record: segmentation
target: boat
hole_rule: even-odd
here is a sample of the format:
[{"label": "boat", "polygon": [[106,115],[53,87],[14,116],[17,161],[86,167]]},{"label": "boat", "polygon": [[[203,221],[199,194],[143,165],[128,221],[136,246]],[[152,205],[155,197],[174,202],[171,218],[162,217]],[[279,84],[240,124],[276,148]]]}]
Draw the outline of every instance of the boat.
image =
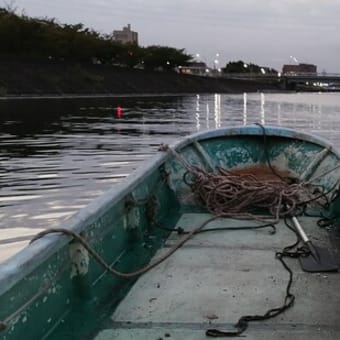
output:
[{"label": "boat", "polygon": [[210,337],[245,337],[253,339],[340,339],[338,316],[340,311],[339,274],[338,269],[340,213],[340,154],[330,143],[318,137],[283,127],[255,124],[200,132],[187,137],[171,146],[162,145],[157,153],[123,181],[56,228],[40,232],[25,249],[0,265],[0,339],[206,339]]}]

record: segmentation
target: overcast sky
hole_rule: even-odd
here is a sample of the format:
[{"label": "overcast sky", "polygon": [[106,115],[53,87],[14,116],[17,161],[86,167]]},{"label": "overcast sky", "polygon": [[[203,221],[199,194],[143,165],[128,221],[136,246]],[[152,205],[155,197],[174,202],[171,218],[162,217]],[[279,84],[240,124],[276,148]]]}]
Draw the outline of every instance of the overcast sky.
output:
[{"label": "overcast sky", "polygon": [[167,0],[24,0],[2,1],[4,5],[13,3],[19,13],[23,12],[29,16],[55,18],[61,23],[75,24],[80,23],[102,33],[109,33],[130,23],[133,29],[139,33],[139,42],[141,46],[156,45],[163,45],[186,49],[192,55],[199,53],[202,59],[212,66],[216,53],[219,53],[219,65],[224,66],[227,61],[241,60],[275,68],[280,71],[283,64],[294,63],[292,56],[299,61],[316,64],[319,71],[335,72],[340,73],[340,0]]}]

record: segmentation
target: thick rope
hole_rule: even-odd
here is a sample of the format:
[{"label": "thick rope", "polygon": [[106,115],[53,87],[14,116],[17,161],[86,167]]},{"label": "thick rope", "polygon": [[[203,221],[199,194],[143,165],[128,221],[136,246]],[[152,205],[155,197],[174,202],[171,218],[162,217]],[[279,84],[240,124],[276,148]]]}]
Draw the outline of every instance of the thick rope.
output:
[{"label": "thick rope", "polygon": [[48,234],[55,233],[61,233],[65,235],[70,236],[74,239],[80,242],[95,260],[106,270],[113,275],[117,276],[121,278],[130,278],[134,277],[139,276],[145,273],[158,265],[168,258],[194,235],[198,233],[209,223],[218,218],[220,216],[215,216],[210,218],[203,223],[198,227],[183,236],[169,251],[164,254],[160,256],[155,260],[147,265],[135,271],[127,273],[121,272],[116,270],[106,263],[103,259],[89,244],[84,237],[77,233],[71,230],[62,228],[52,228],[41,232],[36,235],[31,241],[31,243],[44,236]]},{"label": "thick rope", "polygon": [[[294,215],[303,208],[305,204],[325,197],[325,193],[320,193],[320,186],[314,185],[309,182],[305,182],[295,183],[282,176],[277,170],[273,173],[274,168],[267,159],[268,167],[265,165],[254,166],[247,169],[239,169],[229,170],[222,168],[218,168],[216,173],[211,173],[201,168],[195,166],[189,165],[185,159],[178,152],[166,145],[162,145],[161,150],[170,152],[180,163],[186,170],[183,179],[186,184],[190,186],[198,202],[212,214],[225,217],[247,218],[267,220],[272,217],[276,223],[280,218]],[[263,215],[259,215],[262,211]]]},{"label": "thick rope", "polygon": [[252,217],[261,212],[271,215],[277,222],[279,218],[293,215],[299,207],[305,203],[306,199],[310,200],[317,196],[312,193],[313,186],[304,183],[296,184],[291,184],[279,179],[264,179],[251,173],[238,175],[240,174],[220,168],[218,174],[212,174],[202,170],[191,172],[194,176],[190,186],[196,197],[207,210],[214,215],[237,216],[252,213]]}]

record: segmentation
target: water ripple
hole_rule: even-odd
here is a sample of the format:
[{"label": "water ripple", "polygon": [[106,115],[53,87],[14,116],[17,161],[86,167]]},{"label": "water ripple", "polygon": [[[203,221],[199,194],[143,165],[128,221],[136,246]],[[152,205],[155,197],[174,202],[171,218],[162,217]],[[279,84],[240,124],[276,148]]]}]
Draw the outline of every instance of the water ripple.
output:
[{"label": "water ripple", "polygon": [[[278,94],[218,95],[211,95],[155,97],[66,100],[22,100],[18,102],[1,102],[0,152],[0,227],[2,231],[0,241],[1,260],[13,254],[26,245],[29,239],[37,232],[46,228],[55,227],[128,175],[144,160],[150,157],[156,152],[160,143],[171,143],[193,132],[225,126],[248,124],[262,121],[267,124],[286,126],[313,133],[328,139],[340,148],[340,94]],[[117,118],[115,112],[117,106],[123,107],[123,117]]]}]

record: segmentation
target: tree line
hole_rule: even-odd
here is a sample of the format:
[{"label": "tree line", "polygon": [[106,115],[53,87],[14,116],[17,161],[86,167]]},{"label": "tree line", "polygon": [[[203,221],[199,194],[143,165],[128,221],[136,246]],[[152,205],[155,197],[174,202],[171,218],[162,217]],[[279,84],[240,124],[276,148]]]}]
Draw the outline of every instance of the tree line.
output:
[{"label": "tree line", "polygon": [[[87,28],[82,24],[61,24],[54,19],[44,18],[32,18],[22,14],[17,16],[15,8],[0,8],[0,57],[10,59],[39,60],[49,60],[94,63],[117,65],[130,68],[138,67],[149,70],[161,69],[166,70],[172,70],[179,66],[187,66],[193,61],[193,57],[182,49],[164,46],[155,46],[142,47],[135,44],[122,44],[113,40],[113,36],[108,34],[101,34],[92,29]],[[251,63],[247,64],[242,61],[228,62],[221,72],[228,73],[264,73],[278,73],[273,69],[259,66]]]},{"label": "tree line", "polygon": [[105,34],[101,34],[92,29],[87,28],[82,24],[60,24],[55,19],[41,18],[32,18],[25,15],[17,15],[13,10],[6,8],[0,8],[0,55],[5,58],[17,58],[33,60],[46,60],[69,61],[110,64],[128,67],[139,67],[152,70],[159,68],[166,69],[172,69],[175,67],[188,64],[192,59],[191,55],[185,53],[184,49],[180,49],[164,46],[153,46],[143,47],[132,44],[122,44],[114,41],[112,35]]}]

